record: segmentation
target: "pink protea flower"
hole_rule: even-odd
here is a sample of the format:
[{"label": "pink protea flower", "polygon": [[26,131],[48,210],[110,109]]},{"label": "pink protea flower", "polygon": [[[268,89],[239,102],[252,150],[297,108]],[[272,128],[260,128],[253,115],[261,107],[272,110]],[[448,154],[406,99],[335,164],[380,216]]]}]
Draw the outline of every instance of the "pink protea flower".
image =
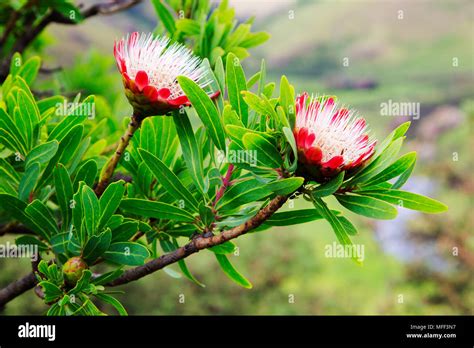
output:
[{"label": "pink protea flower", "polygon": [[165,37],[155,37],[151,34],[134,32],[114,43],[114,54],[118,68],[122,76],[126,94],[136,113],[143,117],[154,115],[163,115],[184,105],[191,104],[179,85],[176,78],[180,76],[185,76],[193,80],[202,88],[208,88],[210,81],[207,77],[207,71],[203,65],[201,59],[193,54],[189,49],[178,43],[171,44],[169,39]]},{"label": "pink protea flower", "polygon": [[306,177],[321,182],[327,181],[342,171],[348,171],[352,173],[369,159],[374,152],[375,140],[370,139],[364,119],[356,116],[354,111],[339,106],[332,97],[320,98],[310,98],[306,92],[296,98],[296,122],[294,132],[298,150],[299,172]]}]

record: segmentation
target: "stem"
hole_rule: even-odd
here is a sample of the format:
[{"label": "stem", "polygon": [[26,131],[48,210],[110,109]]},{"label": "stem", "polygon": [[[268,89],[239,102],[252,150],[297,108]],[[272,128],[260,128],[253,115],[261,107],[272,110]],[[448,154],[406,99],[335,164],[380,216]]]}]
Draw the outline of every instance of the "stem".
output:
[{"label": "stem", "polygon": [[215,206],[219,200],[223,195],[226,189],[230,184],[230,180],[234,169],[234,165],[233,164],[229,164],[226,174],[222,179],[223,183],[219,190],[216,194],[215,200],[214,201],[213,206]]},{"label": "stem", "polygon": [[95,189],[95,193],[99,198],[105,190],[108,185],[111,178],[114,172],[123,153],[127,147],[136,130],[140,127],[141,119],[134,115],[133,115],[127,129],[125,133],[121,138],[116,150],[110,161],[108,162],[107,166],[100,179],[100,180]]},{"label": "stem", "polygon": [[[202,250],[214,246],[219,245],[227,241],[238,237],[259,226],[269,218],[287,201],[288,196],[276,196],[270,203],[259,211],[255,216],[244,223],[229,230],[221,232],[220,234],[207,237],[199,236],[183,246],[170,253],[166,254],[143,265],[126,271],[123,275],[106,285],[108,286],[116,286],[128,283],[137,280]],[[0,291],[0,308],[10,301],[33,287],[37,284],[37,280],[33,272],[20,279],[11,283]]]},{"label": "stem", "polygon": [[217,235],[207,237],[199,236],[194,239],[187,244],[170,253],[166,254],[143,265],[126,271],[123,275],[106,285],[109,286],[116,286],[128,283],[137,280],[163,268],[169,265],[185,258],[204,249],[221,244],[227,241],[238,237],[259,226],[269,218],[287,201],[288,196],[277,196],[265,207],[258,212],[255,216],[244,223],[229,230],[224,231]]}]

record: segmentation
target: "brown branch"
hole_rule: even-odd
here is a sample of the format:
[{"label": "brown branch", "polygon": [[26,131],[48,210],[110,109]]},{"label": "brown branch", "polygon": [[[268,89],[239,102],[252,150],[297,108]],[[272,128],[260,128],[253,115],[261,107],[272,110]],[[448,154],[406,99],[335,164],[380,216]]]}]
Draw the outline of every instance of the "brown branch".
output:
[{"label": "brown branch", "polygon": [[[78,24],[77,22],[67,17],[56,11],[52,11],[40,20],[36,26],[33,26],[35,18],[25,25],[23,31],[22,35],[19,35],[10,52],[3,61],[0,67],[0,82],[6,79],[14,52],[23,52],[49,24],[54,23],[73,25]],[[81,12],[82,17],[85,19],[97,15],[109,15],[129,8],[141,2],[141,0],[117,0],[110,2],[96,4]],[[11,26],[13,27],[18,18],[18,14],[11,17],[13,17]],[[11,30],[6,33],[6,36],[1,38],[2,40],[6,40]]]},{"label": "brown branch", "polygon": [[[164,255],[141,266],[128,270],[121,276],[106,286],[115,286],[122,285],[137,280],[202,250],[214,246],[219,245],[225,242],[238,237],[259,226],[280,208],[281,208],[288,198],[288,196],[276,196],[268,205],[263,208],[252,218],[240,225],[229,230],[221,232],[220,234],[208,237],[199,236],[183,246],[170,253]],[[11,283],[6,287],[0,290],[0,309],[4,307],[8,302],[30,289],[34,288],[38,281],[33,272],[20,279]]]},{"label": "brown branch", "polygon": [[1,225],[0,226],[0,236],[2,236],[8,234],[26,234],[33,235],[36,233],[35,232],[24,226],[16,222],[11,222]]},{"label": "brown branch", "polygon": [[214,236],[207,237],[199,236],[194,239],[187,244],[170,253],[166,254],[143,265],[126,271],[123,275],[108,284],[108,286],[116,286],[125,284],[137,280],[163,268],[169,265],[185,258],[204,249],[221,244],[225,242],[238,237],[259,226],[265,221],[285,203],[289,196],[277,196],[265,207],[258,212],[255,216],[244,223],[238,226]]},{"label": "brown branch", "polygon": [[111,159],[108,163],[106,168],[99,182],[95,188],[95,193],[99,198],[105,190],[109,182],[112,177],[120,159],[123,153],[127,147],[136,130],[140,127],[141,119],[133,115],[126,131],[124,135],[122,136],[120,141],[114,154]]},{"label": "brown branch", "polygon": [[36,277],[35,277],[34,273],[31,273],[11,283],[4,288],[0,290],[0,309],[4,307],[5,304],[32,288],[36,285],[37,281]]}]

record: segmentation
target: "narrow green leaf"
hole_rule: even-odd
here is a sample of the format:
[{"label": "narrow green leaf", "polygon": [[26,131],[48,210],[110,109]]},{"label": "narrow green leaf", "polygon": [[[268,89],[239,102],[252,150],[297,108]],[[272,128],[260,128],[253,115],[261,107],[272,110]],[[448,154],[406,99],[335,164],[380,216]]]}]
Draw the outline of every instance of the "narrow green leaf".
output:
[{"label": "narrow green leaf", "polygon": [[124,181],[121,180],[110,184],[109,185],[101,196],[99,201],[100,209],[100,217],[98,225],[98,230],[101,230],[108,222],[118,208],[120,204],[122,198],[125,191]]},{"label": "narrow green leaf", "polygon": [[416,160],[416,156],[417,156],[416,152],[411,152],[404,155],[394,162],[381,172],[370,179],[369,181],[365,182],[363,186],[371,186],[379,184],[387,181],[400,175],[408,170],[413,164]]},{"label": "narrow green leaf", "polygon": [[190,222],[195,221],[192,215],[184,210],[176,207],[172,205],[161,202],[144,200],[145,199],[139,199],[131,198],[129,199],[123,199],[120,205],[120,208],[125,211],[144,217],[162,219],[168,219],[177,221]]},{"label": "narrow green leaf", "polygon": [[241,92],[246,90],[246,80],[244,72],[241,66],[240,61],[232,52],[227,55],[226,68],[226,78],[228,94],[229,101],[233,108],[237,113],[240,117],[244,125],[248,125],[248,109],[247,105],[244,101]]},{"label": "narrow green leaf", "polygon": [[292,178],[287,178],[278,180],[267,184],[266,187],[271,191],[276,194],[281,195],[287,195],[291,194],[297,190],[304,182],[304,178],[302,177],[290,177]]},{"label": "narrow green leaf", "polygon": [[47,245],[36,238],[32,236],[28,236],[27,235],[16,238],[15,242],[18,247],[22,245],[30,247],[29,246],[37,245],[38,247],[38,251],[44,251],[48,249]]},{"label": "narrow green leaf", "polygon": [[133,266],[138,266],[143,265],[145,261],[150,255],[148,249],[144,246],[138,243],[132,242],[118,242],[111,244],[108,250],[103,256],[103,258],[109,261],[119,264]]},{"label": "narrow green leaf", "polygon": [[271,191],[264,185],[259,184],[259,182],[255,180],[245,180],[247,181],[242,181],[230,186],[220,200],[217,202],[216,207],[219,211],[224,210],[229,210],[234,209],[244,204],[255,202],[264,198],[271,194]]},{"label": "narrow green leaf", "polygon": [[41,59],[37,56],[36,56],[29,59],[23,64],[18,72],[18,75],[22,77],[26,82],[30,86],[34,81],[35,80],[39,70],[41,63]]},{"label": "narrow green leaf", "polygon": [[58,234],[59,232],[55,219],[51,212],[46,206],[46,205],[39,200],[35,200],[26,207],[25,212],[29,217],[37,223],[37,225],[41,227],[44,235],[48,236],[49,241],[50,236]]},{"label": "narrow green leaf", "polygon": [[236,248],[236,245],[233,243],[229,241],[225,242],[225,243],[211,247],[207,250],[209,250],[217,254],[230,254],[234,252]]},{"label": "narrow green leaf", "polygon": [[33,191],[39,178],[40,172],[40,167],[39,163],[35,162],[28,167],[25,172],[20,182],[18,190],[18,196],[20,200],[24,201],[28,200],[29,196]]},{"label": "narrow green leaf", "polygon": [[66,230],[69,226],[72,216],[72,212],[70,206],[73,195],[73,190],[71,181],[67,170],[62,164],[58,164],[54,171],[54,183],[56,190],[56,195],[61,213],[63,230]]},{"label": "narrow green leaf", "polygon": [[[196,186],[200,192],[204,192],[204,181],[203,183],[204,174],[202,164],[201,156],[191,124],[187,115],[176,113],[173,117],[176,127],[186,165]],[[188,109],[187,112],[191,112],[192,109]]]},{"label": "narrow green leaf", "polygon": [[77,173],[74,179],[73,186],[73,190],[77,190],[79,182],[83,181],[88,187],[93,187],[96,178],[98,173],[98,168],[97,163],[94,159],[90,159],[82,164],[77,171]]},{"label": "narrow green leaf", "polygon": [[82,206],[85,229],[88,235],[91,236],[95,234],[99,222],[100,214],[100,210],[99,201],[95,193],[91,188],[87,186],[82,186]]},{"label": "narrow green leaf", "polygon": [[168,32],[170,37],[175,33],[176,29],[175,19],[174,19],[173,15],[166,5],[161,1],[163,0],[152,0],[152,3],[154,7],[156,12],[160,19],[163,25]]},{"label": "narrow green leaf", "polygon": [[184,201],[185,205],[195,212],[198,212],[198,203],[194,197],[175,174],[158,158],[146,150],[140,149],[139,151],[145,163],[162,186],[176,199]]},{"label": "narrow green leaf", "polygon": [[279,103],[282,107],[288,117],[289,122],[292,129],[295,125],[295,121],[296,115],[294,89],[289,83],[288,79],[283,75],[280,82],[280,94]]},{"label": "narrow green leaf", "polygon": [[333,229],[339,242],[343,245],[352,245],[352,242],[348,235],[348,234],[343,224],[339,218],[329,209],[324,201],[320,198],[313,198],[313,203],[315,207],[318,212],[323,218],[327,220]]},{"label": "narrow green leaf", "polygon": [[126,310],[122,304],[115,298],[109,295],[102,293],[98,293],[94,295],[94,296],[103,301],[111,305],[116,309],[120,316],[128,316],[128,314]]},{"label": "narrow green leaf", "polygon": [[339,189],[343,182],[344,178],[344,172],[341,172],[334,178],[328,182],[322,184],[316,188],[312,191],[312,195],[315,197],[323,197],[331,195],[337,191]]},{"label": "narrow green leaf", "polygon": [[26,158],[25,168],[28,168],[31,164],[36,162],[40,164],[40,165],[45,163],[52,159],[56,153],[58,149],[59,143],[55,140],[48,142],[39,145],[29,152]]},{"label": "narrow green leaf", "polygon": [[268,140],[262,136],[253,133],[249,133],[243,136],[243,143],[247,150],[252,150],[256,151],[257,158],[257,162],[262,166],[270,168],[280,168],[283,162],[282,158],[280,154],[274,145]]},{"label": "narrow green leaf", "polygon": [[218,149],[225,150],[225,132],[216,107],[210,98],[193,80],[184,76],[180,76],[177,78],[181,87],[190,101],[207,130],[210,137]]},{"label": "narrow green leaf", "polygon": [[446,205],[434,199],[430,198],[414,193],[400,190],[388,189],[389,190],[357,191],[357,194],[368,196],[394,204],[402,207],[427,213],[438,213],[445,212],[448,208]]},{"label": "narrow green leaf", "polygon": [[350,180],[350,185],[353,185],[366,182],[385,169],[393,160],[400,150],[401,146],[403,142],[403,138],[399,138],[393,142],[377,157],[358,173]]},{"label": "narrow green leaf", "polygon": [[406,169],[399,177],[395,183],[390,187],[393,189],[400,189],[404,185],[411,175],[415,166],[416,162],[416,156],[415,159],[411,165],[411,166]]},{"label": "narrow green leaf", "polygon": [[109,228],[103,232],[97,235],[94,235],[89,238],[83,249],[82,256],[88,264],[93,264],[95,260],[100,257],[108,250],[111,243],[112,238],[112,234]]},{"label": "narrow green leaf", "polygon": [[252,288],[252,284],[240,273],[237,271],[225,255],[219,254],[215,254],[215,256],[221,268],[226,275],[232,280],[239,285],[245,288],[250,289]]},{"label": "narrow green leaf", "polygon": [[381,200],[371,197],[352,195],[347,194],[343,195],[335,195],[340,204],[346,208],[357,214],[376,219],[394,219],[397,215],[397,210],[391,205]]}]

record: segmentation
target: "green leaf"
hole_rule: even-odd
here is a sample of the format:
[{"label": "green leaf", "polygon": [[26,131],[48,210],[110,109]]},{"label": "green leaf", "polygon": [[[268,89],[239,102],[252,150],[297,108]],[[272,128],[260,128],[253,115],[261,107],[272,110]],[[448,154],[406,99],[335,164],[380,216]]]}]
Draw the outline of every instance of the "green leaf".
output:
[{"label": "green leaf", "polygon": [[98,168],[97,163],[94,159],[90,159],[84,163],[77,171],[77,173],[74,179],[73,186],[73,190],[78,190],[79,182],[83,181],[88,187],[93,187],[98,172]]},{"label": "green leaf", "polygon": [[26,82],[30,86],[34,81],[35,80],[39,70],[41,63],[41,59],[37,56],[36,56],[29,59],[23,64],[18,72],[18,75],[22,77]]},{"label": "green leaf", "polygon": [[170,37],[175,33],[176,29],[175,20],[170,10],[165,6],[161,0],[152,0],[152,3],[154,7],[156,12],[160,19],[163,25],[168,32]]},{"label": "green leaf", "polygon": [[245,180],[247,181],[242,181],[230,186],[220,200],[216,203],[216,209],[220,211],[223,210],[229,210],[234,209],[244,204],[255,202],[264,198],[271,194],[271,191],[264,185],[259,184],[256,180]]},{"label": "green leaf", "polygon": [[304,182],[304,178],[302,177],[290,177],[292,178],[287,178],[278,180],[267,184],[266,187],[271,191],[276,194],[281,195],[286,195],[290,194],[294,192],[300,187],[301,187]]},{"label": "green leaf", "polygon": [[143,265],[145,261],[150,255],[148,249],[144,246],[138,243],[132,242],[118,242],[111,244],[108,250],[103,256],[103,258],[109,261],[119,264],[133,266],[138,266]]},{"label": "green leaf", "polygon": [[137,233],[139,228],[139,223],[136,221],[126,221],[112,231],[112,242],[120,242],[127,241]]},{"label": "green leaf", "polygon": [[55,140],[48,142],[39,145],[29,152],[26,158],[25,168],[28,168],[31,164],[36,162],[40,164],[40,165],[45,163],[52,159],[56,153],[58,149],[59,143]]},{"label": "green leaf", "polygon": [[82,199],[81,199],[83,215],[83,221],[85,228],[85,230],[90,237],[95,234],[99,222],[100,214],[100,210],[99,201],[95,193],[91,188],[87,186],[83,186],[82,189]]},{"label": "green leaf", "polygon": [[215,63],[214,73],[219,86],[219,90],[221,91],[221,95],[224,94],[225,88],[225,72],[223,64],[222,57],[218,57]]},{"label": "green leaf", "polygon": [[405,191],[390,189],[386,190],[377,190],[357,191],[357,194],[368,196],[381,200],[409,209],[421,211],[427,213],[438,213],[445,212],[448,208],[446,205],[436,200],[417,194]]},{"label": "green leaf", "polygon": [[200,33],[201,28],[198,22],[192,19],[184,18],[180,19],[176,21],[176,29],[190,36],[197,35],[201,34]]},{"label": "green leaf", "polygon": [[4,109],[0,108],[0,139],[3,144],[11,150],[15,152],[19,152],[21,154],[26,154],[27,142],[25,137],[20,130],[17,125],[15,121],[8,115]]},{"label": "green leaf", "polygon": [[121,180],[110,184],[109,185],[101,196],[99,201],[100,209],[100,217],[98,225],[98,230],[102,229],[113,215],[118,208],[120,204],[122,198],[125,191],[124,181]]},{"label": "green leaf", "polygon": [[[201,156],[191,124],[187,115],[176,113],[173,116],[181,146],[184,160],[193,180],[193,181],[200,192],[204,192],[204,180],[203,182],[204,174],[202,164]],[[192,112],[190,108],[186,112]]]},{"label": "green leaf", "polygon": [[404,138],[399,138],[393,142],[377,157],[364,168],[353,177],[350,181],[350,185],[353,185],[366,182],[382,171],[389,165],[400,150]]},{"label": "green leaf", "polygon": [[109,295],[102,293],[98,293],[94,295],[94,296],[103,301],[111,305],[116,309],[120,316],[128,316],[128,314],[126,310],[122,304],[115,298]]},{"label": "green leaf", "polygon": [[30,247],[30,246],[37,245],[38,249],[38,251],[44,251],[48,249],[47,245],[36,238],[32,236],[28,236],[24,235],[26,236],[22,236],[15,239],[15,242],[17,246],[21,246],[22,245]]},{"label": "green leaf", "polygon": [[240,47],[249,48],[261,45],[265,42],[270,38],[270,34],[266,32],[259,32],[255,33],[248,33],[245,39],[240,42],[239,45]]},{"label": "green leaf", "polygon": [[393,189],[400,189],[404,185],[411,175],[415,166],[416,162],[416,156],[413,162],[410,167],[409,167],[401,174],[397,180],[391,187]]},{"label": "green leaf", "polygon": [[243,143],[247,150],[255,150],[257,157],[257,162],[262,166],[270,168],[280,168],[283,162],[282,158],[280,154],[274,145],[268,140],[262,136],[258,134],[253,133],[249,133],[243,136]]},{"label": "green leaf", "polygon": [[236,270],[225,255],[219,254],[216,253],[215,256],[221,268],[226,275],[232,280],[239,285],[245,288],[250,289],[252,288],[252,284],[241,274]]},{"label": "green leaf", "polygon": [[313,203],[317,211],[323,218],[327,220],[333,229],[339,242],[343,245],[352,245],[352,241],[349,237],[344,225],[338,217],[329,209],[324,201],[320,198],[313,197]]},{"label": "green leaf", "polygon": [[94,261],[101,256],[108,250],[111,243],[112,238],[112,234],[109,228],[107,230],[97,235],[94,235],[89,238],[83,250],[82,255],[85,261],[89,264],[93,264]]},{"label": "green leaf", "polygon": [[83,125],[78,125],[73,127],[62,140],[59,140],[59,146],[55,156],[50,160],[38,184],[39,188],[47,182],[51,176],[54,169],[57,163],[67,164],[68,162],[76,151],[81,141],[83,132]]},{"label": "green leaf", "polygon": [[377,149],[375,155],[374,153],[374,158],[376,157],[386,150],[388,146],[398,139],[404,136],[411,124],[411,123],[412,122],[408,121],[400,125],[389,134],[380,144]]},{"label": "green leaf", "polygon": [[208,248],[208,250],[209,250],[217,254],[229,254],[234,252],[236,247],[235,244],[229,241],[225,242],[225,243]]},{"label": "green leaf", "polygon": [[369,197],[345,194],[346,195],[335,195],[340,204],[346,208],[357,214],[376,219],[394,219],[397,215],[397,210],[391,205],[381,200],[375,198]]},{"label": "green leaf", "polygon": [[369,181],[365,182],[363,186],[371,186],[379,184],[389,180],[398,176],[407,171],[413,165],[416,160],[416,156],[417,156],[416,152],[411,152],[404,155],[381,172],[370,179]]},{"label": "green leaf", "polygon": [[40,172],[40,167],[39,163],[35,162],[27,168],[19,184],[18,192],[19,192],[18,196],[20,200],[25,201],[27,200],[34,189],[39,178]]},{"label": "green leaf", "polygon": [[357,235],[358,233],[356,228],[346,217],[342,216],[337,216],[337,219],[340,221],[344,228],[346,232],[350,235]]},{"label": "green leaf", "polygon": [[315,197],[323,197],[331,195],[337,191],[339,189],[343,182],[344,178],[344,172],[341,172],[334,178],[328,182],[322,184],[313,190],[311,194]]},{"label": "green leaf", "polygon": [[120,277],[124,272],[124,271],[120,268],[113,271],[105,273],[93,279],[91,282],[92,283],[96,285],[104,285]]},{"label": "green leaf", "polygon": [[48,236],[48,240],[51,235],[55,235],[59,233],[59,231],[55,221],[54,217],[50,211],[46,206],[46,205],[39,200],[35,200],[26,207],[25,212],[31,219],[35,221],[37,225],[41,227],[44,235]]},{"label": "green leaf", "polygon": [[0,207],[6,212],[8,216],[12,217],[22,223],[26,226],[34,231],[38,234],[44,239],[48,239],[48,234],[43,233],[43,228],[40,226],[26,214],[25,210],[27,206],[26,203],[13,196],[6,194],[0,194]]},{"label": "green leaf", "polygon": [[92,272],[89,270],[84,270],[81,277],[77,282],[74,288],[69,291],[69,294],[77,294],[81,292],[86,290],[89,286],[92,275]]},{"label": "green leaf", "polygon": [[54,183],[56,190],[56,195],[59,206],[61,212],[62,220],[62,226],[63,230],[67,229],[71,223],[72,213],[70,206],[71,201],[73,196],[73,190],[71,181],[67,170],[62,164],[58,164],[54,171]]},{"label": "green leaf", "polygon": [[38,285],[42,287],[43,289],[44,296],[44,300],[47,304],[48,303],[52,302],[63,296],[63,291],[56,285],[51,282],[47,281],[41,281]]},{"label": "green leaf", "polygon": [[185,206],[196,212],[198,211],[198,203],[194,197],[175,174],[159,159],[148,151],[139,148],[139,152],[147,166],[161,185],[175,198],[179,200],[184,200]]},{"label": "green leaf", "polygon": [[179,76],[177,79],[181,87],[195,109],[197,113],[207,130],[210,137],[218,149],[225,150],[225,133],[216,106],[209,97],[193,80],[183,76]]},{"label": "green leaf", "polygon": [[144,200],[145,199],[136,199],[132,198],[130,199],[123,199],[120,205],[120,208],[125,211],[144,217],[151,218],[164,219],[168,219],[177,221],[190,222],[195,221],[192,215],[184,210],[169,204],[161,202]]},{"label": "green leaf", "polygon": [[[223,113],[223,120],[225,125],[232,125],[244,128],[244,126],[236,112],[232,109],[231,105],[227,104],[224,108]],[[226,129],[227,131],[227,126]]]},{"label": "green leaf", "polygon": [[21,119],[25,129],[23,130],[28,144],[29,149],[35,141],[37,133],[37,129],[36,127],[39,122],[39,111],[34,100],[23,90],[20,89],[17,96],[19,112]]},{"label": "green leaf", "polygon": [[22,58],[20,53],[19,52],[15,52],[12,57],[10,65],[10,74],[13,76],[17,75],[22,65]]},{"label": "green leaf", "polygon": [[245,103],[241,92],[246,90],[246,80],[244,72],[241,66],[240,61],[232,52],[227,55],[226,68],[226,77],[229,101],[233,108],[237,113],[240,117],[244,125],[248,125],[248,108],[246,103]]},{"label": "green leaf", "polygon": [[280,82],[280,94],[279,103],[282,107],[288,117],[289,122],[292,129],[295,125],[296,111],[295,106],[295,102],[294,89],[289,83],[288,79],[283,75]]},{"label": "green leaf", "polygon": [[299,210],[280,212],[274,213],[270,218],[265,221],[265,224],[271,226],[286,226],[305,223],[320,219],[323,217],[319,214],[317,210],[313,209],[303,209]]}]

